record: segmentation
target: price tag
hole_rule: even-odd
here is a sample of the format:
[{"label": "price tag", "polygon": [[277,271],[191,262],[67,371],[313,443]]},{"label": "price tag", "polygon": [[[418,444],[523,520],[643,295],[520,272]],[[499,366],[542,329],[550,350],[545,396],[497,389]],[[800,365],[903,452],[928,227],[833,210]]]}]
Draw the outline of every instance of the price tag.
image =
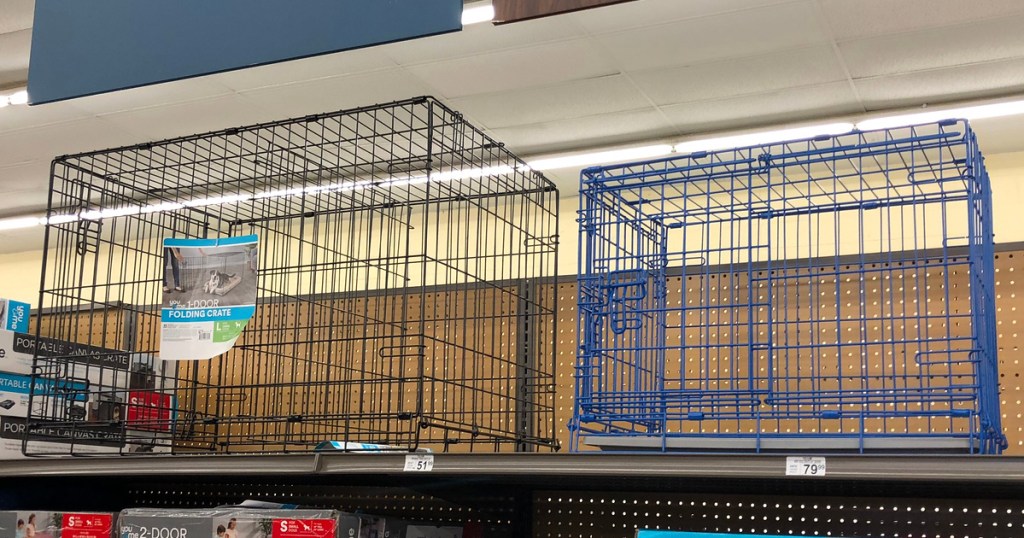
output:
[{"label": "price tag", "polygon": [[819,477],[825,476],[826,472],[826,457],[787,457],[786,464],[786,476],[796,476]]},{"label": "price tag", "polygon": [[428,472],[432,471],[434,464],[434,456],[431,454],[410,454],[406,456],[405,461],[404,471],[421,472]]}]

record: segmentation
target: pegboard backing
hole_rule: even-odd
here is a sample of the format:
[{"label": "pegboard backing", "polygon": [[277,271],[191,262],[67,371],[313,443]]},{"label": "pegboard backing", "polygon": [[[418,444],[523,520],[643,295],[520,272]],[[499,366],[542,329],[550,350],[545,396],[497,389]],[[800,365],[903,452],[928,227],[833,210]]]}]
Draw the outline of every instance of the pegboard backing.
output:
[{"label": "pegboard backing", "polygon": [[[1024,251],[1017,243],[1000,246],[995,257],[997,338],[999,358],[999,395],[1003,429],[1009,444],[1004,454],[1024,455],[1024,353],[1024,328],[1018,320],[1019,312],[1024,311],[1024,283],[1018,275],[1024,274]],[[575,359],[578,344],[575,312],[570,308],[576,302],[576,282],[563,282],[558,285],[559,310],[556,329],[558,334],[556,355],[559,359],[555,373],[558,386],[558,404],[556,408],[559,441],[565,446],[569,441],[567,426],[572,414],[574,393],[570,392],[574,384],[573,371],[564,358]],[[924,291],[921,300],[926,306],[945,300],[944,291],[949,289],[951,308],[962,310],[968,283],[964,271],[956,270],[951,272],[925,271],[912,280],[919,280],[912,286]],[[676,290],[671,300],[680,302],[684,282],[693,282],[701,277],[684,275],[669,278],[669,289]],[[700,357],[694,353],[686,353],[684,362],[669,363],[676,371],[683,367],[694,371],[700,368]],[[885,299],[869,298],[864,305],[866,316],[876,315],[886,304]],[[880,371],[882,367],[882,350],[873,350],[867,365],[868,371]],[[880,420],[871,422],[872,429],[890,428],[894,431],[906,431],[906,423],[886,423]],[[756,431],[753,421],[739,421],[728,426],[731,431]],[[772,431],[794,429],[793,421],[781,421],[768,425]],[[926,419],[918,419],[910,424],[912,431],[925,428]],[[830,360],[821,361],[823,369],[835,368],[835,353]],[[701,289],[698,284],[691,284],[688,289]],[[840,287],[840,296],[845,296],[845,288]],[[582,444],[580,450],[594,450]],[[743,332],[746,327],[738,326],[736,330]],[[953,331],[962,331],[963,327],[954,327]],[[846,299],[853,307],[855,301]],[[904,272],[908,275],[919,272]]]},{"label": "pegboard backing", "polygon": [[[1005,453],[1011,455],[1024,455],[1024,352],[1024,327],[1018,319],[1024,308],[1024,265],[1024,250],[1015,245],[1004,245],[995,256],[996,281],[997,339],[999,346],[1000,397],[1003,425],[1009,444]],[[568,446],[569,438],[567,426],[572,416],[574,397],[574,367],[578,345],[576,335],[576,282],[565,280],[553,285],[555,293],[542,288],[542,295],[556,305],[555,337],[543,341],[542,345],[554,347],[554,393],[548,392],[554,403],[556,439],[561,446]],[[116,310],[111,309],[105,314],[82,314],[74,324],[75,331],[61,335],[51,332],[47,316],[43,316],[43,335],[53,337],[74,336],[94,345],[111,344],[123,340],[122,326]],[[226,370],[236,377],[244,374],[243,363],[230,362],[225,364]],[[953,290],[962,290],[965,283],[959,272],[948,282]],[[467,451],[471,445],[465,443],[449,445],[449,451]],[[696,368],[696,359],[689,357],[686,363],[688,368]],[[673,277],[674,285],[681,285],[684,277]],[[199,364],[200,369],[210,368],[212,362],[208,365]],[[541,357],[551,357],[552,353],[542,353]],[[746,424],[739,424],[740,428],[752,428]],[[145,329],[140,327],[139,332],[146,333]]]},{"label": "pegboard backing", "polygon": [[1024,281],[1021,277],[1024,273],[1024,249],[1006,249],[995,254],[996,286],[996,308],[997,340],[999,356],[999,393],[1004,432],[1007,437],[1009,445],[1004,454],[1024,455],[1024,371],[1024,325],[1020,323],[1021,314],[1024,310]]},{"label": "pegboard backing", "polygon": [[38,321],[41,337],[73,342],[108,349],[124,349],[128,344],[129,334],[131,330],[131,310],[116,307],[80,312],[72,312],[39,316],[35,314],[31,317],[30,333],[35,335],[36,325]]},{"label": "pegboard backing", "polygon": [[[280,303],[260,306],[253,324],[231,352],[209,361],[180,364],[178,378],[217,379],[209,387],[179,389],[182,407],[195,410],[178,445],[178,452],[228,451],[245,453],[262,450],[260,445],[247,441],[259,435],[313,442],[329,439],[341,421],[353,432],[375,432],[376,443],[401,443],[401,439],[419,437],[424,445],[444,452],[468,452],[481,449],[503,452],[516,451],[515,438],[502,433],[516,430],[519,416],[549,432],[552,426],[549,385],[517,386],[521,332],[529,329],[518,322],[517,310],[520,306],[512,290],[498,288],[449,292],[441,290],[405,299],[411,305],[401,322],[418,321],[421,301],[429,317],[423,324],[426,336],[423,384],[419,384],[421,363],[411,360],[401,362],[403,368],[388,370],[388,366],[398,363],[395,356],[381,356],[376,339],[346,337],[347,328],[360,325],[358,320],[328,319],[329,314],[354,310],[387,314],[383,297],[338,298],[333,312],[295,303]],[[310,335],[309,342],[298,347],[303,360],[282,364],[279,353],[254,353],[286,327],[280,325],[282,318],[287,326]],[[482,423],[476,433],[453,427],[468,408],[503,419],[490,431]],[[280,413],[297,417],[312,406],[320,418],[255,426],[247,417],[271,416]],[[461,325],[458,334],[468,342],[485,342],[485,354],[448,343],[443,337],[449,325]],[[507,394],[532,393],[534,408],[517,410]],[[386,403],[409,412],[385,415],[374,412]],[[411,412],[419,407],[438,420],[414,420]],[[140,334],[152,334],[145,324],[158,322],[155,316],[140,323]],[[550,368],[547,357],[531,356],[543,368]],[[367,381],[368,372],[385,372],[379,379]],[[463,323],[467,319],[488,319],[486,324]],[[531,346],[551,349],[541,340]],[[208,417],[219,417],[217,423],[209,424]],[[448,357],[446,361],[434,361],[430,357]],[[406,379],[405,383],[395,383],[391,378]]]},{"label": "pegboard backing", "polygon": [[534,500],[534,538],[634,538],[636,529],[650,529],[759,535],[827,536],[857,538],[1018,538],[1024,534],[1024,501],[913,499],[813,496],[807,497],[774,495],[770,496],[651,493],[603,493],[560,491],[536,493]]}]

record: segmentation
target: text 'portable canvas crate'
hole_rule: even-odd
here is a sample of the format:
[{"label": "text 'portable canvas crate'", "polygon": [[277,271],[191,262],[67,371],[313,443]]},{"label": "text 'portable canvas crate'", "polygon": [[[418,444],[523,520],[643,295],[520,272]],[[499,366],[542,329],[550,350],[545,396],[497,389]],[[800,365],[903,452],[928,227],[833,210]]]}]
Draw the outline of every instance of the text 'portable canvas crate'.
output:
[{"label": "text 'portable canvas crate'", "polygon": [[669,159],[584,170],[581,180],[579,297],[579,349],[575,415],[571,424],[573,449],[724,451],[816,450],[999,453],[1005,444],[1000,425],[994,310],[993,243],[990,184],[976,139],[966,120],[945,122],[692,154]]}]

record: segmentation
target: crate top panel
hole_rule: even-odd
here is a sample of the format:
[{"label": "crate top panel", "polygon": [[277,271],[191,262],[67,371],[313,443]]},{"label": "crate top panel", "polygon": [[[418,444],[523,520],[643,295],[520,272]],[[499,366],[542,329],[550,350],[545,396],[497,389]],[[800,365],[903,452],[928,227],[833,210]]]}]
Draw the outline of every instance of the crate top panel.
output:
[{"label": "crate top panel", "polygon": [[841,134],[747,146],[715,151],[701,151],[664,159],[610,166],[588,168],[581,174],[581,194],[587,198],[635,215],[656,215],[667,223],[714,219],[716,214],[726,214],[732,219],[807,213],[810,207],[819,210],[874,209],[880,204],[941,201],[970,192],[971,180],[982,176],[983,169],[972,130],[965,119],[943,122],[872,131],[853,131]]},{"label": "crate top panel", "polygon": [[109,216],[215,205],[235,208],[219,212],[226,221],[265,218],[268,210],[280,215],[300,215],[315,211],[342,210],[555,191],[554,184],[452,110],[429,96],[412,99],[129,146],[60,157],[54,160],[54,190],[60,194],[50,207],[51,214],[72,211],[106,211]]}]

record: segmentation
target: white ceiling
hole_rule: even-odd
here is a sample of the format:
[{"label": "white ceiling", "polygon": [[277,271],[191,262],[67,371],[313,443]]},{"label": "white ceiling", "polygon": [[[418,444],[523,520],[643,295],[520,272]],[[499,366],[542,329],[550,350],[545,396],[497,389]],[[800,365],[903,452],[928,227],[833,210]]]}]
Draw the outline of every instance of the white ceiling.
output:
[{"label": "white ceiling", "polygon": [[[34,107],[0,108],[0,218],[45,208],[49,162],[54,156],[427,94],[437,96],[522,156],[627,143],[677,139],[701,133],[864,114],[873,111],[969,99],[1009,96],[1024,92],[1024,0],[640,0],[620,5],[505,26],[474,25],[458,33]],[[0,87],[23,84],[27,75],[33,0],[0,0]],[[1024,150],[1024,119],[979,121],[977,128],[987,153]],[[0,233],[0,253],[39,247],[38,232]],[[576,190],[576,170],[551,173],[566,193]]]}]

